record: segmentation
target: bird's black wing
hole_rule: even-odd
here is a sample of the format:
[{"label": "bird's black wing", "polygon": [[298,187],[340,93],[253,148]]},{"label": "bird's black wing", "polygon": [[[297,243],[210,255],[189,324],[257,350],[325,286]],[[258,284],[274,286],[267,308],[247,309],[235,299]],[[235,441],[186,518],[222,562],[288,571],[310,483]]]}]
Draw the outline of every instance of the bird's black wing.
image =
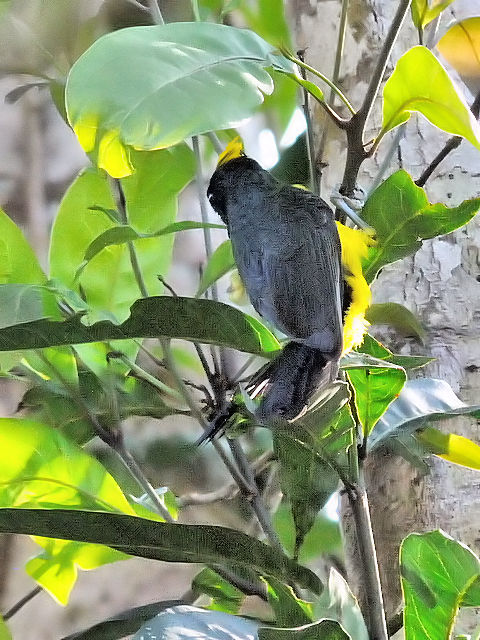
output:
[{"label": "bird's black wing", "polygon": [[341,250],[338,234],[331,210],[321,199],[312,194],[289,187],[284,187],[270,194],[266,204],[271,212],[272,228],[263,231],[256,229],[248,241],[232,238],[235,259],[253,306],[264,317],[288,336],[333,356],[339,355],[342,342],[341,297],[340,289],[341,271]]}]

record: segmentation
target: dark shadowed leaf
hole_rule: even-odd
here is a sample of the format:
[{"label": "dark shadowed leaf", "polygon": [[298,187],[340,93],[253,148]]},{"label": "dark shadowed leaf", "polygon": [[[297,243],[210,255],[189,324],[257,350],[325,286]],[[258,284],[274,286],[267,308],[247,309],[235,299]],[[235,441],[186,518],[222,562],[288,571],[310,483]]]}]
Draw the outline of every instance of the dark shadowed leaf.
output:
[{"label": "dark shadowed leaf", "polygon": [[433,531],[425,534],[411,534],[403,541],[400,551],[400,568],[402,588],[405,601],[404,618],[405,636],[406,640],[448,640],[451,636],[454,620],[460,606],[480,606],[480,591],[478,587],[480,575],[480,562],[471,550],[441,531]]},{"label": "dark shadowed leaf", "polygon": [[480,207],[480,199],[466,200],[457,207],[449,208],[442,204],[429,204],[424,190],[416,186],[409,175],[402,169],[393,174],[378,187],[367,200],[362,215],[365,221],[376,230],[377,245],[370,247],[368,256],[364,263],[364,275],[368,282],[372,281],[380,269],[385,265],[412,254],[422,246],[422,240],[448,233],[464,225],[473,217]]},{"label": "dark shadowed leaf", "polygon": [[99,39],[73,66],[67,81],[66,100],[69,119],[85,151],[95,156],[97,165],[116,177],[123,177],[131,174],[135,165],[131,152],[132,148],[146,150],[161,149],[178,143],[187,137],[209,131],[233,127],[253,113],[263,100],[263,94],[273,92],[273,82],[265,67],[278,66],[289,70],[291,66],[283,57],[276,55],[273,47],[253,32],[219,24],[178,22],[159,26],[135,27],[115,31]]},{"label": "dark shadowed leaf", "polygon": [[372,325],[386,324],[392,327],[398,331],[408,336],[414,336],[423,341],[425,334],[425,330],[418,318],[408,309],[403,305],[391,302],[372,304],[367,310],[365,316],[367,321]]},{"label": "dark shadowed leaf", "polygon": [[293,591],[292,587],[272,578],[267,578],[268,594],[268,600],[270,605],[275,613],[275,621],[278,626],[283,627],[296,627],[310,623],[314,620],[312,608],[312,603],[308,602],[297,597]]},{"label": "dark shadowed leaf", "polygon": [[308,569],[297,564],[285,555],[239,531],[219,526],[172,524],[114,513],[100,513],[91,511],[55,509],[18,509],[2,508],[0,512],[0,533],[19,533],[54,537],[64,540],[74,540],[102,544],[131,555],[170,562],[205,563],[229,564],[255,570],[260,574],[271,575],[282,580],[292,580],[315,593],[321,593],[322,584],[316,575]]},{"label": "dark shadowed leaf", "polygon": [[158,337],[162,336],[222,345],[250,353],[267,354],[277,351],[280,345],[272,333],[257,320],[225,304],[208,300],[163,296],[156,296],[136,301],[131,308],[131,313],[128,319],[120,325],[105,320],[86,326],[79,315],[61,322],[40,320],[11,327],[0,329],[0,351],[9,351],[23,349],[42,348],[55,345],[82,344],[86,343],[134,338]]}]

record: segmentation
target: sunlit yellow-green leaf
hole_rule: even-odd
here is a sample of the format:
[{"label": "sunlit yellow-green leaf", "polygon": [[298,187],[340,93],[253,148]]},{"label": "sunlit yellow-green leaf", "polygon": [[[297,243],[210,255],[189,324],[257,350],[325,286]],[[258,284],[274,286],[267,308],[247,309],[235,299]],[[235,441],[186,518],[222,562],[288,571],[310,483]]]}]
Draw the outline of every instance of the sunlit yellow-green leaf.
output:
[{"label": "sunlit yellow-green leaf", "polygon": [[[134,515],[134,511],[118,485],[101,464],[76,445],[68,440],[58,431],[44,424],[22,419],[0,419],[0,507],[83,509],[122,513]],[[106,547],[76,542],[38,538],[34,540],[43,547],[43,553],[27,562],[26,571],[59,602],[66,604],[75,581],[79,567],[86,570],[110,562],[125,558],[125,555]]]},{"label": "sunlit yellow-green leaf", "polygon": [[453,25],[437,43],[437,48],[443,57],[455,68],[457,72],[463,76],[472,77],[480,77],[480,16],[468,18]]},{"label": "sunlit yellow-green leaf", "polygon": [[434,125],[445,132],[464,137],[480,150],[480,126],[474,118],[466,102],[458,91],[444,67],[426,47],[416,46],[409,50],[399,59],[391,76],[385,85],[383,93],[383,120],[381,136],[386,132],[407,121],[413,111],[418,111]]},{"label": "sunlit yellow-green leaf", "polygon": [[6,624],[1,616],[0,617],[0,640],[12,640],[12,636]]},{"label": "sunlit yellow-green leaf", "polygon": [[427,25],[444,11],[454,0],[432,0],[430,3],[429,0],[413,0],[411,7],[412,19],[417,29],[424,29]]},{"label": "sunlit yellow-green leaf", "polygon": [[428,427],[416,433],[415,437],[429,448],[432,453],[450,462],[473,469],[480,470],[480,446],[469,439],[465,437],[454,434],[450,434],[444,433],[433,427]]}]

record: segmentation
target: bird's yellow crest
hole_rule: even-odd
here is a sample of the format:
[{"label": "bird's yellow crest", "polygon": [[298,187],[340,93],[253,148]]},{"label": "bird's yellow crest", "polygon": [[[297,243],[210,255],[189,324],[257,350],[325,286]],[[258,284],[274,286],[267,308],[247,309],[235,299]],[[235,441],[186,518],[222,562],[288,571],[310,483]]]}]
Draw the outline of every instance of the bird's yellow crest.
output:
[{"label": "bird's yellow crest", "polygon": [[228,144],[223,152],[219,155],[217,166],[220,166],[234,159],[245,155],[243,142],[239,135],[232,140]]}]

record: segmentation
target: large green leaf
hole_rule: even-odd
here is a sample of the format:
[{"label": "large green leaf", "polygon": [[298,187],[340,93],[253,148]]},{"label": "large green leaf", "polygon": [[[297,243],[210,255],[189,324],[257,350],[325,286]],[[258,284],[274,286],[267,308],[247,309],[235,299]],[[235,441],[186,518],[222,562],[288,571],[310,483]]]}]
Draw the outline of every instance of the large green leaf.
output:
[{"label": "large green leaf", "polygon": [[151,619],[160,612],[175,606],[185,604],[180,600],[166,600],[132,608],[122,612],[92,626],[82,631],[75,633],[61,639],[64,640],[119,640],[137,631],[143,623]]},{"label": "large green leaf", "polygon": [[275,454],[280,463],[280,480],[282,491],[289,501],[291,506],[296,531],[294,551],[294,556],[297,557],[305,536],[312,527],[319,511],[326,503],[338,486],[339,478],[330,465],[320,457],[315,449],[301,440],[284,433],[274,431],[273,440]]},{"label": "large green leaf", "polygon": [[32,535],[47,535],[65,540],[75,540],[106,545],[128,554],[162,561],[195,563],[228,564],[257,571],[261,575],[272,575],[282,580],[292,580],[315,593],[320,593],[322,589],[321,581],[312,571],[296,563],[283,554],[242,532],[219,526],[174,524],[154,521],[122,514],[75,510],[53,509],[6,509],[0,509],[0,533],[20,533]]},{"label": "large green leaf", "polygon": [[349,370],[348,376],[355,391],[355,402],[358,417],[363,428],[364,433],[367,437],[372,431],[380,417],[384,414],[391,402],[397,398],[406,381],[406,373],[402,368],[389,366],[384,369],[378,368],[371,369],[367,368],[363,369]]},{"label": "large green leaf", "polygon": [[[112,511],[130,514],[134,513],[120,488],[100,463],[57,431],[46,425],[28,420],[18,419],[0,419],[0,507],[51,508],[59,505],[65,509],[95,509],[99,511]],[[64,604],[68,602],[70,592],[76,580],[77,568],[90,569],[102,564],[122,559],[123,555],[108,548],[45,538],[35,538],[44,550],[42,554],[28,561],[26,568],[28,573],[57,600]],[[32,534],[48,536],[48,532],[32,530]]]},{"label": "large green leaf", "polygon": [[43,318],[59,319],[61,317],[59,312],[55,295],[45,285],[33,284],[0,284],[0,328],[37,320]]},{"label": "large green leaf", "polygon": [[276,351],[281,347],[273,334],[257,320],[228,305],[215,301],[180,297],[157,296],[138,300],[132,306],[129,318],[119,325],[106,320],[87,326],[78,315],[61,322],[52,321],[45,319],[0,329],[0,351],[39,348],[57,345],[80,344],[103,341],[123,340],[131,338],[162,337],[176,338],[231,347],[238,350],[256,354],[268,354]]},{"label": "large green leaf", "polygon": [[383,119],[381,136],[386,132],[407,121],[413,111],[419,112],[435,126],[450,134],[462,136],[480,150],[480,126],[473,116],[464,98],[460,95],[447,72],[430,50],[422,46],[416,46],[405,53],[398,61],[392,74],[385,84],[383,92]]},{"label": "large green leaf", "polygon": [[29,284],[45,284],[46,278],[32,249],[26,240],[22,232],[1,208],[0,210],[0,284],[13,283]]},{"label": "large green leaf", "polygon": [[388,440],[394,442],[397,436],[402,433],[410,434],[432,422],[459,415],[469,415],[480,416],[480,405],[469,406],[462,402],[455,394],[449,384],[444,381],[430,378],[410,380],[405,384],[399,396],[391,405],[379,421],[369,441],[370,447],[376,447]]},{"label": "large green leaf", "polygon": [[422,29],[443,12],[454,0],[433,0],[430,4],[430,0],[412,0],[411,10],[413,23],[418,29]]},{"label": "large green leaf", "polygon": [[377,273],[383,266],[413,253],[421,247],[423,240],[448,233],[466,224],[480,208],[480,198],[465,201],[457,207],[449,208],[442,204],[429,204],[424,190],[416,186],[409,175],[405,171],[401,170],[393,174],[378,187],[367,200],[362,215],[365,221],[376,230],[377,246],[370,247],[368,256],[364,263],[363,273],[368,282],[372,281]]},{"label": "large green leaf", "polygon": [[274,83],[264,67],[279,65],[287,69],[290,65],[284,58],[274,55],[274,48],[251,31],[210,23],[184,23],[178,22],[160,26],[134,27],[113,32],[96,41],[72,68],[67,81],[66,100],[68,117],[85,151],[93,154],[99,167],[107,170],[112,176],[123,177],[131,174],[136,164],[130,149],[154,150],[174,145],[189,136],[213,130],[230,128],[250,116],[263,100],[263,93],[272,93]]},{"label": "large green leaf", "polygon": [[435,531],[423,534],[411,534],[403,541],[400,551],[400,567],[402,588],[405,602],[404,617],[405,640],[446,640],[450,638],[456,614],[461,606],[480,606],[480,591],[478,587],[480,576],[480,562],[471,550],[441,531]]},{"label": "large green leaf", "polygon": [[[109,209],[115,206],[105,173],[90,169],[81,173],[72,185],[63,199],[53,227],[50,251],[50,264],[51,276],[78,292],[82,290],[89,305],[98,312],[110,312],[120,319],[126,318],[130,306],[139,295],[139,288],[132,270],[127,244],[112,244],[102,251],[104,234],[114,234],[115,223],[101,211],[89,209],[94,206]],[[135,153],[137,173],[121,182],[125,195],[129,224],[137,234],[152,234],[174,223],[177,211],[177,196],[194,175],[194,160],[192,152],[185,144],[170,149],[151,153]],[[135,247],[143,279],[150,294],[162,293],[162,286],[157,277],[166,274],[169,268],[174,235],[168,234],[137,240]],[[87,254],[90,261],[77,281],[75,277]],[[123,238],[123,242],[133,238]]]},{"label": "large green leaf", "polygon": [[300,599],[294,592],[291,586],[287,585],[271,577],[267,579],[268,595],[268,601],[275,614],[275,621],[278,627],[295,627],[310,623],[314,620],[312,607],[312,603]]},{"label": "large green leaf", "polygon": [[351,636],[347,634],[338,622],[331,620],[321,620],[321,621],[295,628],[275,628],[263,627],[258,630],[258,634],[259,640],[348,640],[352,640]]}]

